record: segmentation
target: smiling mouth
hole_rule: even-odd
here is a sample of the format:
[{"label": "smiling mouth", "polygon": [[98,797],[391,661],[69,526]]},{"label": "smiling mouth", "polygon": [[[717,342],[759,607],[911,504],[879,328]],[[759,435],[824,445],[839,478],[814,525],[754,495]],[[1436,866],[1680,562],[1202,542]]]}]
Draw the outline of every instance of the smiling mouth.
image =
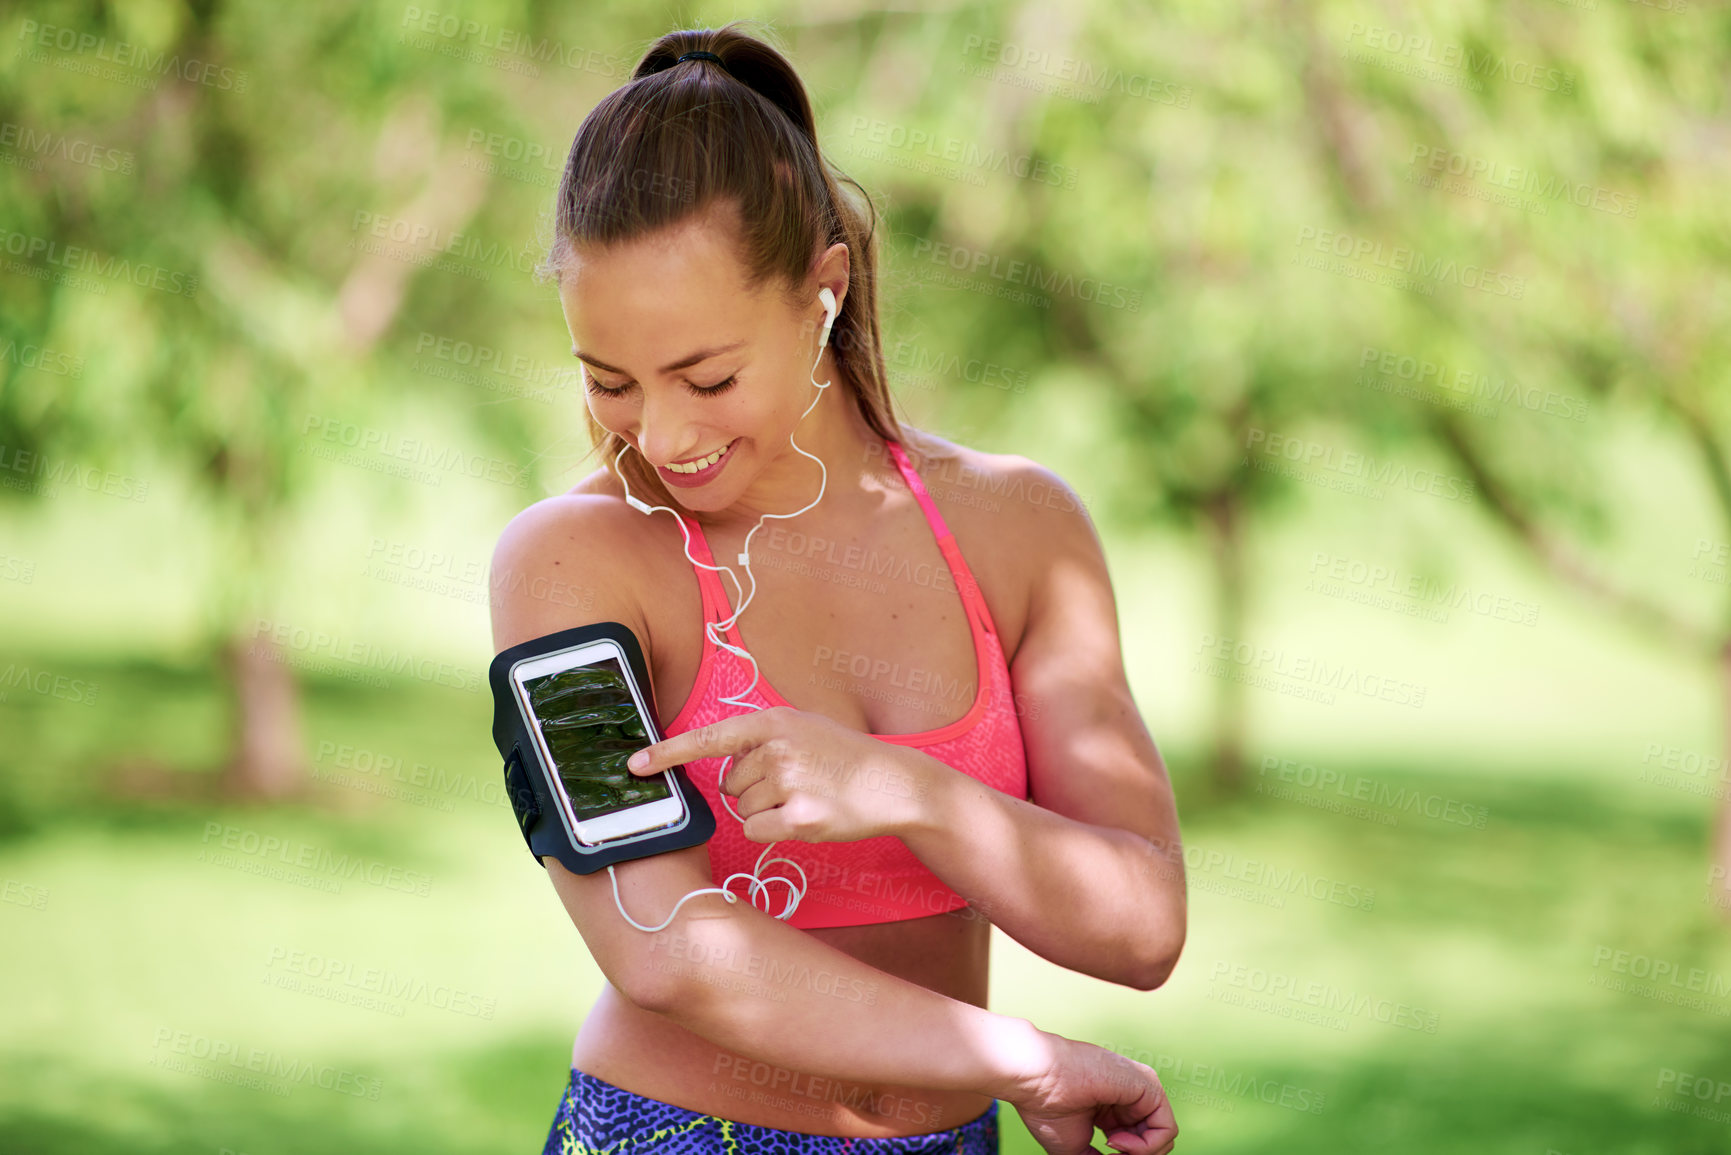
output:
[{"label": "smiling mouth", "polygon": [[719,461],[730,449],[733,443],[728,444],[704,457],[681,463],[672,463],[664,467],[671,472],[689,474],[699,472]]}]

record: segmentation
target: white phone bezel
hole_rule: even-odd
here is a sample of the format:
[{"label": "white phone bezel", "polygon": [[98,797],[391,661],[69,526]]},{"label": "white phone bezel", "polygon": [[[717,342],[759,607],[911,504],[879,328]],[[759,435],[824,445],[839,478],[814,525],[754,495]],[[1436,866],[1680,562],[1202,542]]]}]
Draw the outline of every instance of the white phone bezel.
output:
[{"label": "white phone bezel", "polygon": [[646,834],[683,824],[691,813],[677,779],[670,772],[665,779],[672,795],[585,820],[579,820],[540,730],[540,721],[530,704],[525,681],[610,659],[616,662],[652,743],[661,739],[621,645],[605,637],[556,652],[523,659],[512,666],[509,678],[545,771],[545,777],[556,800],[562,826],[573,841],[589,847]]}]

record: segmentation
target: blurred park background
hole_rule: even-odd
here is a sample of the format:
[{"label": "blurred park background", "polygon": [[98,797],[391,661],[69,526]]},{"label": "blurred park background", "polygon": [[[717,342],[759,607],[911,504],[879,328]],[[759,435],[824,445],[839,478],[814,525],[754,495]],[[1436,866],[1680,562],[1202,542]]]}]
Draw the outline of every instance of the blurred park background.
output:
[{"label": "blurred park background", "polygon": [[[488,555],[508,518],[589,471],[582,396],[552,288],[533,279],[562,159],[580,119],[664,30],[759,18],[808,83],[827,154],[884,208],[884,322],[895,387],[916,424],[985,450],[1026,455],[1060,472],[1086,500],[1111,560],[1132,687],[1176,780],[1191,890],[1189,945],[1170,983],[1143,994],[1057,970],[998,935],[993,1007],[1154,1064],[1176,1103],[1182,1152],[1716,1152],[1731,1149],[1731,974],[1720,823],[1731,667],[1731,14],[1688,0],[908,3],[295,5],[137,0],[9,6],[0,24],[0,1150],[30,1153],[538,1151],[566,1076],[571,1038],[602,979],[510,820],[488,731]],[[1035,1150],[1007,1108],[1005,1151]]]}]

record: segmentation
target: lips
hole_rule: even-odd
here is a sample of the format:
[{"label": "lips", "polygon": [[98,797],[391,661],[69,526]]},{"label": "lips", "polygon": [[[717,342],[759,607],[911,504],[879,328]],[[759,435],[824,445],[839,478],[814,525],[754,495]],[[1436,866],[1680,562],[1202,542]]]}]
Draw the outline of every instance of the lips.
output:
[{"label": "lips", "polygon": [[734,439],[717,451],[712,451],[707,457],[695,459],[699,461],[708,461],[703,467],[694,472],[680,472],[665,466],[657,466],[657,474],[665,484],[685,488],[706,484],[723,470],[731,457],[731,451],[738,439]]}]

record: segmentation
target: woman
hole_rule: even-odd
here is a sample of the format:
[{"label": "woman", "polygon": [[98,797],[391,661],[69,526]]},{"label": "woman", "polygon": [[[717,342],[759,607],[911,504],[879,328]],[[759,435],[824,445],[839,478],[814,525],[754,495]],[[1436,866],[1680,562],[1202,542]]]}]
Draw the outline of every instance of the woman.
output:
[{"label": "woman", "polygon": [[[1180,836],[1169,781],[1125,683],[1114,604],[1100,545],[1073,492],[1045,468],[1019,457],[990,457],[905,427],[884,378],[869,197],[856,204],[820,160],[810,103],[787,60],[733,26],[663,36],[579,129],[558,194],[557,235],[550,258],[574,352],[584,365],[591,430],[606,463],[566,494],[535,503],[503,531],[492,565],[521,578],[492,606],[496,650],[558,630],[604,620],[625,623],[643,644],[665,737],[637,773],[686,765],[718,819],[708,844],[577,876],[549,856],[544,865],[608,983],[575,1039],[571,1072],[546,1151],[997,1151],[997,1099],[1010,1101],[1048,1152],[1089,1151],[1094,1126],[1121,1151],[1164,1152],[1176,1134],[1172,1113],[1153,1070],[1101,1048],[986,1011],[989,928],[993,924],[1055,964],[1147,991],[1174,966],[1185,936]],[[759,889],[735,882],[738,901],[690,893],[749,870],[770,842],[806,883]],[[736,561],[752,528],[751,612],[716,635],[748,587],[723,585],[714,560]],[[536,599],[527,590],[578,587],[582,598]]]}]

